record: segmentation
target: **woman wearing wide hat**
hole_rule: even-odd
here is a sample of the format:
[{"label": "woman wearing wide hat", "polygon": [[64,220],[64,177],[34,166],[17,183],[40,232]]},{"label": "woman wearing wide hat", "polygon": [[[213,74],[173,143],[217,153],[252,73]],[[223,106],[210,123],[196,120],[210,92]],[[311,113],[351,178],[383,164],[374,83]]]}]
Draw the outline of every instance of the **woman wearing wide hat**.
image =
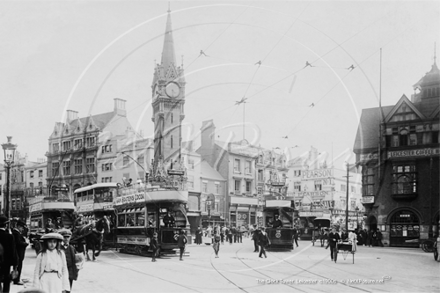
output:
[{"label": "woman wearing wide hat", "polygon": [[61,243],[63,240],[63,236],[58,233],[49,233],[42,236],[40,240],[43,240],[43,248],[41,252],[38,256],[34,273],[34,286],[48,293],[59,293],[63,291],[70,291],[69,279],[69,275],[66,260],[65,253],[60,249]]}]

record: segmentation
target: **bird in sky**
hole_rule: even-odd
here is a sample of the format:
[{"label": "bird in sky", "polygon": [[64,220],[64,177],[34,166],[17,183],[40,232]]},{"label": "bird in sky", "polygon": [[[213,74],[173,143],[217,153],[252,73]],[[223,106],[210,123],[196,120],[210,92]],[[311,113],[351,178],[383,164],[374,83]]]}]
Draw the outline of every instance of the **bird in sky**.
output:
[{"label": "bird in sky", "polygon": [[239,101],[236,101],[235,105],[240,105],[238,104],[247,103],[245,101],[248,99],[244,97]]},{"label": "bird in sky", "polygon": [[306,64],[304,68],[310,66],[311,67],[315,67],[312,65],[307,61],[306,60]]},{"label": "bird in sky", "polygon": [[309,107],[314,107],[315,106],[313,102],[312,104],[309,105]]},{"label": "bird in sky", "polygon": [[201,51],[200,49],[200,53],[199,56],[203,55],[206,56],[207,56],[202,49]]},{"label": "bird in sky", "polygon": [[355,68],[353,64],[349,67],[345,69],[352,71],[354,68]]},{"label": "bird in sky", "polygon": [[261,60],[257,62],[253,65],[256,65],[261,66],[262,62]]},{"label": "bird in sky", "polygon": [[286,136],[284,136],[281,138],[287,139],[288,139],[288,138],[287,134]]}]

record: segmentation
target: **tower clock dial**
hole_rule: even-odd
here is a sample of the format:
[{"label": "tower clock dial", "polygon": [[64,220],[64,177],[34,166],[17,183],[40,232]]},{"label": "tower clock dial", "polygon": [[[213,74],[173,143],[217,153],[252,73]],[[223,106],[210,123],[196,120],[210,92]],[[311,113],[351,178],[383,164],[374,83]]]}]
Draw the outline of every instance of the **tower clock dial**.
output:
[{"label": "tower clock dial", "polygon": [[166,93],[169,97],[174,98],[178,97],[180,93],[180,86],[173,82],[171,82],[167,84],[165,89]]}]

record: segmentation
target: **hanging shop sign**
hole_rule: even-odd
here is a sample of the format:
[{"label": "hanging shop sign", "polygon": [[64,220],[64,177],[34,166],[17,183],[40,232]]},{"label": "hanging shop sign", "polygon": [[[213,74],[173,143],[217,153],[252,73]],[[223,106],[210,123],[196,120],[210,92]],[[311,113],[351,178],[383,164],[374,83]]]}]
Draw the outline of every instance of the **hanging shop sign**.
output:
[{"label": "hanging shop sign", "polygon": [[436,149],[426,148],[424,149],[403,150],[401,151],[389,151],[388,154],[388,158],[396,158],[415,157],[420,157],[433,156],[440,155],[440,149]]}]

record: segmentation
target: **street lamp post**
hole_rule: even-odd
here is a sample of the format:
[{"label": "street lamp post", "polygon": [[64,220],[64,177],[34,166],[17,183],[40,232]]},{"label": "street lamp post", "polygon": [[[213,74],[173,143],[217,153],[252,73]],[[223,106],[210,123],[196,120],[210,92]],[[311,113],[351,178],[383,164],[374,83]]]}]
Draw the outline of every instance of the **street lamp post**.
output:
[{"label": "street lamp post", "polygon": [[355,210],[356,212],[356,223],[357,223],[356,227],[359,231],[359,227],[358,216],[359,208],[356,206]]},{"label": "street lamp post", "polygon": [[8,219],[12,218],[11,217],[11,211],[10,207],[11,203],[11,188],[10,171],[11,167],[14,162],[15,152],[17,145],[12,144],[11,142],[12,136],[7,136],[8,142],[4,144],[2,144],[2,147],[4,151],[4,160],[6,168],[6,175],[7,179],[6,184],[6,190],[5,205],[4,214],[7,215]]}]

